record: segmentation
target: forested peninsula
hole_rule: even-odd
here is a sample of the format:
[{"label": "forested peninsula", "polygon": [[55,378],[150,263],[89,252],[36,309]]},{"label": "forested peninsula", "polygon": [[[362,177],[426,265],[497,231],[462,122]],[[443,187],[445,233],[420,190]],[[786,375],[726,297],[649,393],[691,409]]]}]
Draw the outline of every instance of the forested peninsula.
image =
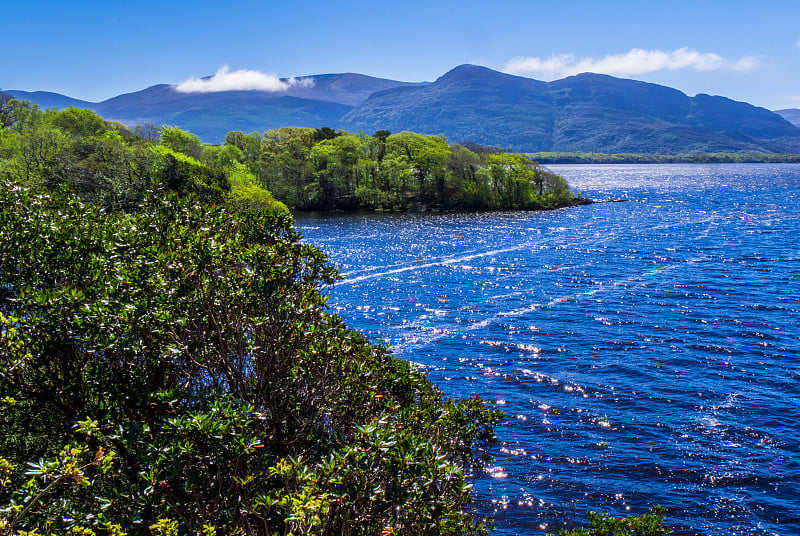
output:
[{"label": "forested peninsula", "polygon": [[261,133],[228,132],[223,145],[203,144],[197,136],[176,127],[139,126],[129,130],[119,123],[107,122],[91,111],[74,108],[45,111],[11,100],[3,116],[8,125],[0,141],[1,171],[22,183],[50,185],[70,183],[78,195],[87,195],[117,207],[135,203],[155,171],[173,187],[184,184],[209,198],[213,193],[234,197],[243,204],[269,204],[276,200],[292,210],[461,210],[548,209],[578,203],[563,178],[551,173],[527,157],[473,144],[449,144],[443,137],[380,131],[371,136],[323,128],[284,127]]},{"label": "forested peninsula", "polygon": [[[368,136],[303,129],[268,132],[266,136],[232,134],[222,147],[205,146],[189,133],[171,127],[128,129],[85,110],[43,111],[15,100],[0,107],[0,433],[0,536],[79,535],[421,535],[480,535],[491,531],[491,520],[476,515],[471,483],[488,459],[502,412],[487,408],[481,399],[450,400],[410,364],[394,357],[388,348],[372,344],[325,308],[326,290],[338,277],[320,249],[303,242],[287,208],[334,208],[338,199],[366,190],[391,197],[372,207],[450,206],[441,193],[471,192],[472,177],[497,178],[483,187],[491,194],[485,208],[502,208],[509,198],[540,202],[566,195],[563,183],[544,175],[522,157],[449,147],[444,140],[407,134]],[[664,535],[662,508],[626,520],[590,513],[590,527],[563,534]],[[457,176],[452,170],[454,162],[474,162],[476,168]],[[388,176],[400,180],[401,189],[381,189]]]}]

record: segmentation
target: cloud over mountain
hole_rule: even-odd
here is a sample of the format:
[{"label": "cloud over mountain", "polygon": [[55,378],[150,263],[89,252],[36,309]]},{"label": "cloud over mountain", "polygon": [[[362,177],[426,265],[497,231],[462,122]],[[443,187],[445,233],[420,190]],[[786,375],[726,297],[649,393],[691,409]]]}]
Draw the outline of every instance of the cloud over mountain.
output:
[{"label": "cloud over mountain", "polygon": [[608,55],[602,58],[578,58],[573,55],[555,55],[545,59],[537,57],[516,57],[506,64],[504,71],[513,74],[532,74],[552,78],[560,78],[586,72],[602,73],[617,76],[627,76],[638,75],[665,70],[693,69],[699,71],[729,70],[734,71],[750,71],[758,68],[759,62],[755,57],[743,57],[737,60],[729,60],[715,53],[703,53],[685,47],[669,52],[655,50],[633,49],[623,54]]},{"label": "cloud over mountain", "polygon": [[230,71],[228,66],[224,65],[211,77],[199,79],[192,77],[179,84],[175,87],[176,91],[184,93],[207,93],[229,91],[247,91],[252,90],[274,92],[283,92],[294,86],[307,87],[313,85],[313,79],[308,78],[302,79],[291,78],[282,80],[273,74],[267,74],[252,70],[242,70]]}]

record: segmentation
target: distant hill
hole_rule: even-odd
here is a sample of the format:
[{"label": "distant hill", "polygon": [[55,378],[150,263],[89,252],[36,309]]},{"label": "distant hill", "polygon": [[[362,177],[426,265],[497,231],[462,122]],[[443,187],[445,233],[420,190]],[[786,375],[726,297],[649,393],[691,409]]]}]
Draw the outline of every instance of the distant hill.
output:
[{"label": "distant hill", "polygon": [[352,106],[356,106],[364,101],[371,95],[379,91],[400,87],[420,87],[428,84],[426,82],[418,83],[403,82],[379,78],[353,73],[345,73],[341,74],[327,74],[302,77],[313,81],[312,85],[300,85],[292,86],[287,90],[286,95],[299,98],[326,101]]},{"label": "distant hill", "polygon": [[790,122],[796,126],[800,127],[800,109],[782,109],[775,112],[783,117]]},{"label": "distant hill", "polygon": [[96,103],[81,100],[68,97],[57,93],[42,91],[31,92],[15,90],[4,90],[3,92],[9,94],[19,100],[26,100],[39,105],[42,109],[54,108],[63,109],[71,106],[79,108],[92,108]]},{"label": "distant hill", "polygon": [[173,85],[156,85],[139,92],[121,95],[97,104],[92,108],[105,118],[129,124],[141,124],[146,123],[175,125],[195,133],[205,141],[220,142],[228,131],[238,130],[248,133],[255,131],[259,132],[288,125],[315,128],[325,125],[335,125],[352,107],[348,105],[324,100],[305,99],[287,95],[288,92],[242,91],[231,91],[211,93],[184,93],[176,91]]},{"label": "distant hill", "polygon": [[588,73],[548,83],[501,73],[480,66],[464,65],[454,69],[425,87],[391,89],[374,94],[344,117],[342,123],[345,129],[369,132],[380,129],[395,131],[407,129],[430,134],[442,133],[451,141],[469,140],[485,144],[507,146],[519,151],[534,151],[669,154],[696,152],[738,152],[743,151],[800,152],[800,129],[768,110],[725,98],[700,95],[692,98],[677,90],[653,84]]},{"label": "distant hill", "polygon": [[502,73],[474,65],[460,65],[431,83],[409,83],[350,73],[309,76],[313,83],[294,85],[282,92],[250,91],[230,91],[214,93],[180,93],[175,86],[162,84],[93,104],[53,93],[6,91],[15,96],[48,107],[78,106],[93,109],[106,118],[129,124],[151,123],[176,125],[193,132],[206,141],[219,143],[230,130],[263,131],[282,126],[329,127],[371,133],[380,130],[441,134],[452,142],[469,141],[527,152],[578,152],[668,154],[699,152],[783,152],[800,154],[800,128],[790,122],[796,110],[783,110],[787,118],[765,109],[721,97],[701,94],[694,97],[664,86],[603,75],[586,73],[549,83]]},{"label": "distant hill", "polygon": [[508,146],[525,150],[529,147],[551,147],[555,114],[552,95],[546,83],[530,79],[508,75],[477,66],[462,66],[449,72],[431,84],[420,87],[395,88],[376,93],[342,118],[342,125],[346,130],[371,132],[382,130],[397,132],[405,130],[428,134],[444,134],[451,142],[468,140],[490,145]]},{"label": "distant hill", "polygon": [[101,102],[88,102],[48,92],[5,91],[16,98],[33,102],[44,108],[65,108],[69,106],[92,109],[105,118],[131,125],[148,123],[174,125],[189,130],[209,142],[220,142],[228,131],[239,130],[248,133],[255,131],[261,132],[283,126],[295,126],[315,128],[323,126],[338,127],[341,119],[351,108],[377,91],[398,87],[415,87],[423,84],[396,81],[351,73],[305,76],[313,82],[309,84],[290,86],[288,90],[279,92],[257,91],[230,91],[207,93],[186,93],[177,91],[174,85],[160,84],[135,92],[120,95]]}]

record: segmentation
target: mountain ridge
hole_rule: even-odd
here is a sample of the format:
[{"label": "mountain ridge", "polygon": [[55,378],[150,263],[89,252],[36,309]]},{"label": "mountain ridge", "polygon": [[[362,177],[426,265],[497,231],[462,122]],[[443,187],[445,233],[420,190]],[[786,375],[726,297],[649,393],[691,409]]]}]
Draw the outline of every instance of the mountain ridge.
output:
[{"label": "mountain ridge", "polygon": [[[344,129],[370,131],[377,128],[393,131],[412,128],[417,132],[429,134],[439,133],[452,140],[466,139],[485,144],[507,146],[519,151],[532,152],[550,151],[565,152],[635,153],[730,152],[752,151],[773,152],[800,152],[800,129],[768,110],[722,97],[714,97],[702,94],[690,97],[676,89],[654,84],[593,73],[584,73],[551,82],[544,82],[497,72],[484,67],[462,64],[427,86],[401,92],[389,90],[373,95],[343,118]],[[475,85],[483,88],[482,99],[475,98]],[[441,115],[455,108],[459,109],[447,117]]]},{"label": "mountain ridge", "polygon": [[796,126],[800,127],[800,109],[794,108],[792,109],[785,109],[777,110],[774,112],[783,117],[790,122]]},{"label": "mountain ridge", "polygon": [[678,90],[656,84],[595,73],[584,73],[549,82],[503,73],[478,65],[465,64],[455,67],[432,82],[409,83],[354,73],[331,73],[298,78],[283,91],[228,91],[213,93],[182,93],[174,85],[160,84],[93,103],[49,92],[5,91],[45,107],[89,107],[107,119],[133,124],[147,123],[176,125],[194,132],[206,141],[220,142],[228,131],[262,132],[279,126],[328,127],[371,133],[381,129],[396,132],[407,130],[425,134],[440,135],[454,142],[469,141],[527,152],[543,151],[666,154],[697,152],[777,152],[800,153],[800,128],[775,112],[724,97],[701,94],[691,97]]}]

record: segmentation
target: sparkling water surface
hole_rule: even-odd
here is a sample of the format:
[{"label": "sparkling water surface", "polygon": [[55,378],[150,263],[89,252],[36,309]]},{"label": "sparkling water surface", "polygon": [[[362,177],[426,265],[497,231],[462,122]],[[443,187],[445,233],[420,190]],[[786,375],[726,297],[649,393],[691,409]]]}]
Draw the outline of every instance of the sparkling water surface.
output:
[{"label": "sparkling water surface", "polygon": [[641,514],[652,504],[664,505],[676,534],[800,535],[800,165],[650,165],[550,166],[586,197],[612,202],[547,212],[300,216],[295,219],[306,240],[325,251],[344,277],[331,291],[329,307],[374,342],[389,343],[400,357],[417,363],[449,397],[479,396],[507,413],[489,469],[476,480],[479,510],[494,517],[497,534],[536,534],[559,529],[573,517],[582,522],[588,509],[622,515]]}]

